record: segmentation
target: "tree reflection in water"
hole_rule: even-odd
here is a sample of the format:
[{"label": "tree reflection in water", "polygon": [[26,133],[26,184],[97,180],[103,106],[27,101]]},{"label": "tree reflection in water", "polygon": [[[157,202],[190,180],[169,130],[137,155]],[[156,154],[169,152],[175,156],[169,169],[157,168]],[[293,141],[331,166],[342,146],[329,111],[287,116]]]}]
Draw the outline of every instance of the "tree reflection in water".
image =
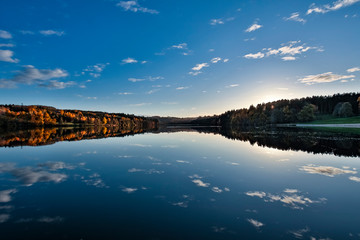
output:
[{"label": "tree reflection in water", "polygon": [[0,132],[0,147],[37,146],[52,144],[61,141],[77,141],[87,139],[95,139],[111,137],[121,137],[148,132],[158,133],[165,132],[181,132],[188,131],[212,134],[219,134],[230,139],[248,142],[252,145],[256,144],[259,146],[274,148],[284,150],[302,151],[317,154],[332,154],[338,156],[360,157],[360,136],[355,134],[343,133],[336,133],[309,129],[287,128],[257,129],[242,129],[202,127],[183,127],[175,127],[149,128],[145,129],[141,128],[121,129],[117,127],[109,128],[105,127],[79,128],[47,128],[9,132]]}]

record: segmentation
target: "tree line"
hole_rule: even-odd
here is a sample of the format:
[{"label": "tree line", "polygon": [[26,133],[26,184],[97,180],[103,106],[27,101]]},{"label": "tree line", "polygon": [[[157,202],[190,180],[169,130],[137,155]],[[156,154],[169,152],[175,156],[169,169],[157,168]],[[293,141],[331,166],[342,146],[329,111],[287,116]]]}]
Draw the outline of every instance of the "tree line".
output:
[{"label": "tree line", "polygon": [[92,111],[68,110],[57,109],[53,107],[32,105],[28,106],[16,105],[0,105],[0,128],[11,129],[34,127],[55,126],[117,126],[122,129],[143,128],[155,128],[157,125],[157,120],[147,118],[138,116],[121,113],[111,113]]},{"label": "tree line", "polygon": [[315,96],[290,100],[286,99],[265,103],[257,104],[256,106],[252,105],[248,108],[244,108],[236,110],[231,110],[219,115],[215,115],[211,117],[201,117],[192,122],[193,124],[227,126],[261,126],[271,124],[305,122],[312,121],[316,119],[320,119],[326,116],[332,115],[334,117],[346,117],[355,116],[360,114],[360,93],[345,93],[341,94],[336,94],[329,96]]}]

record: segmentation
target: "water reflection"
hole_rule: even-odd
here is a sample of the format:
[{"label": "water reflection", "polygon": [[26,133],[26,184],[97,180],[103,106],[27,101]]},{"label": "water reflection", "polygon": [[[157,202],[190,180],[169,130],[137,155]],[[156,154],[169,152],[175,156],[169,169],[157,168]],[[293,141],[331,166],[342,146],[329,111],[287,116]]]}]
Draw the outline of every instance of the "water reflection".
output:
[{"label": "water reflection", "polygon": [[16,180],[22,182],[25,186],[30,186],[38,182],[53,182],[58,183],[64,181],[67,177],[67,175],[58,173],[53,173],[43,170],[43,168],[23,167],[16,167],[15,164],[11,163],[1,163],[0,166],[0,173],[10,173],[14,178],[15,176]]},{"label": "water reflection", "polygon": [[[257,129],[240,128],[236,129],[231,128],[203,127],[197,127],[195,126],[190,128],[180,127],[172,127],[159,129],[164,132],[189,132],[194,131],[202,133],[215,134],[219,134],[229,139],[248,142],[252,145],[256,144],[258,146],[274,148],[282,150],[304,151],[305,152],[317,154],[331,154],[339,156],[352,156],[350,157],[360,156],[360,135],[355,133],[341,132],[322,131],[314,129],[298,128],[279,128]],[[289,159],[282,159],[282,161],[286,161]]]},{"label": "water reflection", "polygon": [[305,166],[303,166],[299,169],[301,170],[311,174],[318,174],[330,177],[334,177],[335,175],[348,174],[357,174],[357,171],[354,171],[357,169],[352,170],[348,170],[348,167],[338,168],[330,166],[317,166],[313,164],[309,164]]},{"label": "water reflection", "polygon": [[322,203],[326,202],[327,198],[321,198],[317,200],[313,200],[308,197],[307,197],[298,190],[296,189],[285,189],[282,193],[278,194],[268,193],[257,191],[251,191],[244,193],[248,196],[253,197],[258,197],[266,202],[280,202],[285,206],[287,206],[294,209],[303,209],[311,204],[318,203]]},{"label": "water reflection", "polygon": [[12,131],[0,131],[0,147],[32,146],[37,146],[53,144],[53,143],[61,141],[76,141],[88,139],[96,139],[112,137],[122,137],[131,135],[140,134],[148,131],[152,131],[155,129],[145,129],[141,128],[123,129],[115,126],[111,128],[105,127],[72,128],[45,128],[24,130]]},{"label": "water reflection", "polygon": [[[258,146],[274,148],[282,150],[292,150],[318,154],[331,154],[339,156],[349,156],[353,157],[360,156],[360,136],[355,134],[343,133],[336,133],[306,129],[283,128],[279,129],[238,129],[236,130],[232,129],[201,127],[174,127],[162,128],[158,130],[154,129],[137,129],[125,130],[117,128],[104,128],[67,128],[37,129],[24,131],[10,132],[0,132],[0,147],[31,146],[38,146],[52,144],[59,141],[76,141],[88,139],[97,139],[111,137],[121,137],[148,132],[158,133],[165,132],[195,132],[211,134],[219,134],[230,139],[248,142],[252,145],[257,144]],[[152,144],[146,144],[132,143],[128,145],[144,148],[151,148]],[[163,148],[175,149],[180,146],[167,144],[160,147]],[[288,159],[281,159],[278,161],[288,161]],[[132,156],[122,156],[126,158]]]},{"label": "water reflection", "polygon": [[[216,134],[199,134],[192,129],[175,133],[143,134],[125,138],[111,138],[55,144],[50,146],[34,148],[2,148],[0,167],[0,230],[5,239],[208,239],[292,239],[296,238],[313,239],[345,239],[350,233],[357,237],[359,217],[358,203],[360,199],[358,170],[360,166],[358,158],[347,158],[330,155],[315,155],[302,152],[288,152],[255,146],[242,141],[233,141]],[[271,161],[274,156],[282,162]]]},{"label": "water reflection", "polygon": [[311,129],[282,128],[280,129],[254,130],[247,130],[219,129],[218,133],[230,139],[250,142],[252,145],[256,144],[259,146],[274,148],[282,150],[287,150],[302,151],[310,153],[333,154],[339,156],[360,156],[360,136],[355,134],[343,133],[336,133],[324,131],[313,130]]}]

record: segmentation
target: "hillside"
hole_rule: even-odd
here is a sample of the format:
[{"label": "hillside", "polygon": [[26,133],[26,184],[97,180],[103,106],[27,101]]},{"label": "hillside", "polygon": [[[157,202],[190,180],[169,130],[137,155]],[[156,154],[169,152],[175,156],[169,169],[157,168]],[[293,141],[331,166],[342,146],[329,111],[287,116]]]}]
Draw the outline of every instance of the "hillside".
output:
[{"label": "hillside", "polygon": [[76,126],[117,126],[122,129],[147,128],[153,128],[157,127],[157,120],[153,119],[120,113],[111,113],[92,111],[71,110],[57,109],[53,107],[32,105],[28,106],[12,105],[0,105],[0,128],[5,129],[22,129],[36,127]]},{"label": "hillside", "polygon": [[360,93],[344,93],[330,96],[315,96],[290,100],[286,99],[265,103],[256,104],[256,106],[252,105],[248,108],[228,111],[218,116],[208,117],[202,117],[192,121],[193,124],[204,125],[212,125],[238,127],[255,126],[262,126],[272,124],[307,122],[328,118],[334,119],[337,118],[345,118],[360,115]]}]

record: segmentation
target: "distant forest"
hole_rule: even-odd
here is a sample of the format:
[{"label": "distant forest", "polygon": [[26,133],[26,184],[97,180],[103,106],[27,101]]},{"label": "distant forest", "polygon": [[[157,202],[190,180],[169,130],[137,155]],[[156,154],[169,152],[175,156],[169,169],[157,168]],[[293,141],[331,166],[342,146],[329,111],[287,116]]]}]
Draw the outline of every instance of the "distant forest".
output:
[{"label": "distant forest", "polygon": [[117,127],[121,129],[138,129],[142,128],[147,129],[157,127],[157,120],[153,119],[120,113],[111,113],[90,111],[70,110],[62,110],[47,106],[37,106],[33,105],[29,106],[15,105],[0,105],[0,128],[5,129],[19,129],[35,127],[73,126],[94,126]]},{"label": "distant forest", "polygon": [[29,106],[15,105],[0,105],[0,129],[9,130],[36,127],[93,126],[115,127],[119,129],[133,130],[136,129],[153,129],[158,127],[159,123],[165,125],[186,125],[190,124],[207,126],[238,127],[261,126],[276,124],[307,122],[319,119],[324,119],[334,117],[348,117],[360,115],[360,93],[343,93],[330,96],[316,96],[289,100],[285,99],[256,105],[252,105],[248,108],[228,111],[220,115],[209,116],[194,118],[184,118],[158,117],[148,118],[120,113],[111,113],[92,111],[68,110],[63,110],[45,106],[37,106],[33,105]]},{"label": "distant forest", "polygon": [[252,105],[248,108],[228,111],[220,115],[201,117],[191,122],[192,124],[205,125],[228,126],[245,126],[261,126],[271,124],[293,123],[314,121],[312,120],[334,117],[346,117],[355,116],[360,114],[360,93],[345,93],[341,94],[335,94],[331,96],[316,96],[289,100],[285,99],[256,105],[257,106]]}]

